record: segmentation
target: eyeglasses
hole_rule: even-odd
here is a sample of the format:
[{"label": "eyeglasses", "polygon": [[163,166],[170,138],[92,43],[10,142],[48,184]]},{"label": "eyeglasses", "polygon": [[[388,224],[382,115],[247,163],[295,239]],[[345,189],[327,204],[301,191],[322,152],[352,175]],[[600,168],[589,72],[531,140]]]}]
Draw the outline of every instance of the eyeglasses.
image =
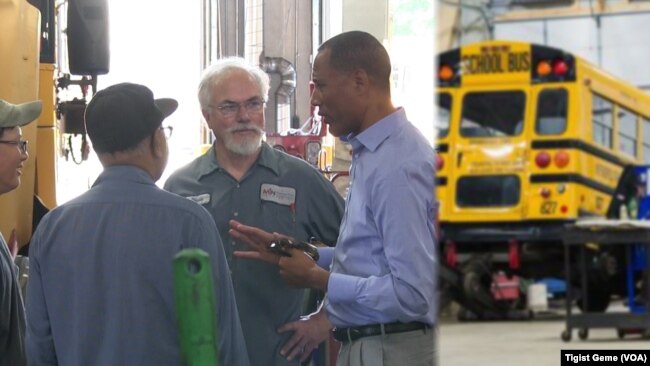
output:
[{"label": "eyeglasses", "polygon": [[21,153],[26,154],[27,152],[27,148],[28,142],[27,140],[13,141],[6,141],[0,140],[0,143],[5,144],[14,145],[18,147],[21,152]]},{"label": "eyeglasses", "polygon": [[166,139],[170,139],[172,135],[173,131],[173,127],[171,126],[161,126],[158,128],[162,129]]},{"label": "eyeglasses", "polygon": [[239,111],[242,106],[243,106],[247,113],[259,113],[263,109],[265,102],[263,99],[255,99],[239,103],[227,102],[215,107],[209,106],[212,108],[216,108],[221,113],[223,117],[228,118],[234,117]]}]

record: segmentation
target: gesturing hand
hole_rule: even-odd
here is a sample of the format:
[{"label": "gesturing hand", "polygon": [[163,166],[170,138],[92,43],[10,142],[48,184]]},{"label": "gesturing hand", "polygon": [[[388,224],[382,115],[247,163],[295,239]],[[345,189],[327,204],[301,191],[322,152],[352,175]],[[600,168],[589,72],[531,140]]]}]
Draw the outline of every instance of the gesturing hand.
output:
[{"label": "gesturing hand", "polygon": [[278,329],[278,333],[282,333],[292,331],[293,335],[281,349],[280,354],[291,361],[295,358],[299,358],[301,362],[304,362],[318,345],[329,337],[329,333],[332,328],[331,324],[327,318],[325,311],[322,307],[318,312],[300,318],[300,320],[285,324]]},{"label": "gesturing hand", "polygon": [[267,250],[268,244],[280,238],[287,238],[289,237],[276,233],[270,233],[261,229],[243,224],[235,220],[231,220],[229,223],[230,227],[229,233],[234,239],[242,241],[250,245],[255,250],[251,251],[236,251],[233,253],[236,257],[255,259],[265,261],[277,265],[279,261],[280,256]]}]

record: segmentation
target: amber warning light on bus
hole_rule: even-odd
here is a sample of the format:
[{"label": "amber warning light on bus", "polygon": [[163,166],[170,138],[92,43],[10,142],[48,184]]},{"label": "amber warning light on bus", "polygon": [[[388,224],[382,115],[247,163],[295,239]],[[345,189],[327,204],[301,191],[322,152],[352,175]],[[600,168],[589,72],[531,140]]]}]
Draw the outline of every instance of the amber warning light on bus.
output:
[{"label": "amber warning light on bus", "polygon": [[453,68],[448,65],[444,64],[442,65],[441,65],[439,69],[438,76],[441,81],[450,81],[452,80],[454,76],[454,72]]},{"label": "amber warning light on bus", "polygon": [[559,168],[563,168],[567,166],[570,162],[570,158],[569,154],[565,151],[558,151],[554,156],[554,161],[555,165]]},{"label": "amber warning light on bus", "polygon": [[553,61],[545,60],[541,60],[537,65],[537,72],[539,76],[547,76],[551,74],[551,73],[556,76],[561,77],[567,74],[569,68],[567,64],[564,60],[557,60]]},{"label": "amber warning light on bus", "polygon": [[[460,73],[460,62],[461,60],[460,49],[456,49],[444,52],[438,56],[437,62],[434,64],[434,68],[436,80],[439,87],[451,87],[460,86],[462,77]],[[437,64],[437,70],[435,69]]]},{"label": "amber warning light on bus", "polygon": [[532,45],[533,63],[533,67],[531,71],[531,75],[533,82],[558,82],[575,81],[575,60],[573,56],[562,51],[548,47]]}]

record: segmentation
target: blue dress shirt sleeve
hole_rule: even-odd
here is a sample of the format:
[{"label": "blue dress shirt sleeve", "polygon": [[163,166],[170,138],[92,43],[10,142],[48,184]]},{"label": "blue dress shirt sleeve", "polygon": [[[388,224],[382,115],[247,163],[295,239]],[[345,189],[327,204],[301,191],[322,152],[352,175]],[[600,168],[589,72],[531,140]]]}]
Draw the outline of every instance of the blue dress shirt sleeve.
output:
[{"label": "blue dress shirt sleeve", "polygon": [[332,261],[335,247],[321,247],[317,249],[319,254],[319,259],[317,262],[318,266],[329,271]]},{"label": "blue dress shirt sleeve", "polygon": [[[380,180],[373,182],[367,182],[370,198],[367,203],[383,245],[383,253],[368,253],[368,257],[357,259],[363,261],[371,260],[372,255],[384,255],[389,269],[384,275],[362,277],[339,273],[331,273],[328,285],[328,298],[331,303],[356,303],[355,309],[360,313],[382,314],[376,322],[405,321],[421,320],[431,324],[435,297],[435,260],[433,192],[434,187],[433,172],[422,169],[422,165],[412,162],[407,162],[390,174],[382,175]],[[354,263],[347,263],[351,268]]]}]

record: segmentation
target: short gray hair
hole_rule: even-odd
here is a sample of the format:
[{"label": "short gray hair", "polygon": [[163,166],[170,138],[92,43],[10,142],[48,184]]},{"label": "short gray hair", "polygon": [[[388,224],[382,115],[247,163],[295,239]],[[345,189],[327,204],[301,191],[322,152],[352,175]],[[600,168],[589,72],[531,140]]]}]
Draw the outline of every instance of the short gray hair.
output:
[{"label": "short gray hair", "polygon": [[260,67],[251,65],[244,59],[240,57],[229,57],[218,60],[209,66],[203,71],[198,91],[198,98],[202,110],[207,109],[213,97],[212,92],[212,86],[220,79],[232,71],[237,70],[241,70],[252,76],[258,85],[260,92],[260,96],[266,101],[268,98],[268,94],[270,86],[270,80],[268,75]]}]

